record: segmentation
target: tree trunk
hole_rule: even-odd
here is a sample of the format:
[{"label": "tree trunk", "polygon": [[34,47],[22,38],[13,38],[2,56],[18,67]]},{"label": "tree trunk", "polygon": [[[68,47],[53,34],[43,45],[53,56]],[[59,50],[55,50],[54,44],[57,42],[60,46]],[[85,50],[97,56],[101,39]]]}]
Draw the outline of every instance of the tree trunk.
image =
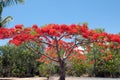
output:
[{"label": "tree trunk", "polygon": [[60,76],[59,80],[65,80],[65,74],[66,76],[65,69],[65,64],[64,60],[61,60],[60,63]]}]

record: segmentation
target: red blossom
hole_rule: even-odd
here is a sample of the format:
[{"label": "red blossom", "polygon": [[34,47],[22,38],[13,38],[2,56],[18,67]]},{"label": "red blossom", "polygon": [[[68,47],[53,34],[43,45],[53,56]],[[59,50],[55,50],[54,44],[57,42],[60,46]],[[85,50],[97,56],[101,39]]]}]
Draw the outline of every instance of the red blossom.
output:
[{"label": "red blossom", "polygon": [[48,35],[49,31],[49,28],[48,27],[44,27],[42,28],[41,29],[42,34],[43,33],[47,33]]},{"label": "red blossom", "polygon": [[120,43],[120,36],[117,34],[109,34],[108,37],[111,41]]},{"label": "red blossom", "polygon": [[37,25],[33,25],[32,28],[32,29],[36,29],[34,30],[38,29],[38,26]]},{"label": "red blossom", "polygon": [[68,25],[64,24],[63,24],[61,26],[60,24],[61,32],[61,33],[66,32],[70,30],[70,27]]},{"label": "red blossom", "polygon": [[52,35],[53,36],[57,34],[57,31],[54,29],[50,29],[49,31],[49,35]]},{"label": "red blossom", "polygon": [[88,31],[88,28],[86,24],[82,24],[84,25],[80,26],[80,32],[85,33]]},{"label": "red blossom", "polygon": [[60,26],[57,24],[51,24],[51,28],[56,30],[60,30]]},{"label": "red blossom", "polygon": [[16,33],[15,32],[14,29],[1,28],[0,29],[0,39],[10,38],[12,34]]},{"label": "red blossom", "polygon": [[17,46],[21,45],[22,41],[20,41],[16,39],[12,40],[9,41],[10,45],[11,43],[16,45]]},{"label": "red blossom", "polygon": [[92,39],[93,40],[97,40],[99,36],[99,34],[97,33],[95,34],[93,34]]},{"label": "red blossom", "polygon": [[20,24],[15,26],[16,29],[20,29],[20,31],[23,27],[23,24]]},{"label": "red blossom", "polygon": [[89,38],[89,34],[86,32],[87,33],[82,33],[82,36],[85,38]]}]

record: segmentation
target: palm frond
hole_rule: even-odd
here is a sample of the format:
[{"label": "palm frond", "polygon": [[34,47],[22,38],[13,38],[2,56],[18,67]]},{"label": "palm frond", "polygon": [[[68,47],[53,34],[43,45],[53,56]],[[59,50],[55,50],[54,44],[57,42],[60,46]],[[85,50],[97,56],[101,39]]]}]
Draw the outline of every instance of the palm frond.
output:
[{"label": "palm frond", "polygon": [[23,1],[25,0],[0,0],[0,4],[3,8],[4,7],[16,4],[21,3],[25,2]]},{"label": "palm frond", "polygon": [[14,19],[10,16],[7,16],[6,18],[1,21],[1,25],[3,28],[6,24],[7,23],[12,20]]}]

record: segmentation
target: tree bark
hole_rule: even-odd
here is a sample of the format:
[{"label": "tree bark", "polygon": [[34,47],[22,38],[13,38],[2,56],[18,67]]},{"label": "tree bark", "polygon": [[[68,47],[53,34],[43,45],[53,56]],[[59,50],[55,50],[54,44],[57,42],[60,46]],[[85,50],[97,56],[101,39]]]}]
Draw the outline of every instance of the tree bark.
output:
[{"label": "tree bark", "polygon": [[65,74],[66,76],[65,67],[65,62],[66,61],[62,60],[60,62],[60,76],[59,80],[65,80]]}]

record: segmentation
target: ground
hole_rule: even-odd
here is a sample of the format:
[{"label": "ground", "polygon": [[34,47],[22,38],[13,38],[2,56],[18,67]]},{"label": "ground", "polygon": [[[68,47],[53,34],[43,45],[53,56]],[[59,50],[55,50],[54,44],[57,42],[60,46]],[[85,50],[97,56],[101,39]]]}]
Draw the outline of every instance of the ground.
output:
[{"label": "ground", "polygon": [[[120,78],[101,78],[87,77],[66,77],[66,80],[120,80]],[[0,78],[0,80],[48,80],[47,78],[43,77],[32,77],[28,78]],[[49,80],[58,80],[59,77],[50,77],[50,79]]]}]

